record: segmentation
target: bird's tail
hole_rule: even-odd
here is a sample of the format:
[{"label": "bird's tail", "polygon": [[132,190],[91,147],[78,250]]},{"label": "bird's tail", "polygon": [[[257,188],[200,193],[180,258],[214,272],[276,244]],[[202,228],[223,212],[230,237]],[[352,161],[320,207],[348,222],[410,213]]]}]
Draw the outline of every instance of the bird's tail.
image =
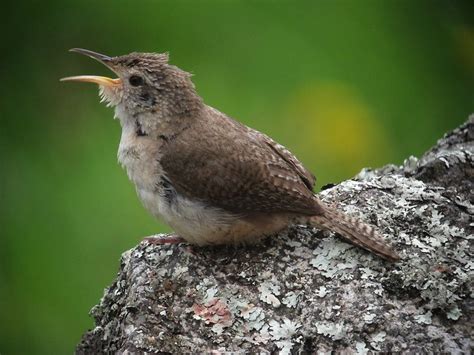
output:
[{"label": "bird's tail", "polygon": [[381,234],[372,226],[363,222],[356,218],[351,217],[328,206],[324,206],[323,213],[319,215],[311,216],[309,219],[309,224],[314,226],[332,231],[338,233],[345,239],[356,245],[361,247],[387,260],[394,262],[400,259],[396,252],[387,244]]}]

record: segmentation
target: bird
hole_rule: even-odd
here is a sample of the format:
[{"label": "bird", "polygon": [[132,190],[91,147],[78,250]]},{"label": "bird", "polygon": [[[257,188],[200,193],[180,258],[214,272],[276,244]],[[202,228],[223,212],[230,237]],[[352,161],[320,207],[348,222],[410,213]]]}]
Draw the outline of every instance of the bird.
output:
[{"label": "bird", "polygon": [[65,77],[61,81],[89,82],[98,84],[101,101],[115,110],[115,116],[120,122],[122,130],[118,151],[118,159],[136,188],[137,194],[146,209],[173,229],[175,233],[165,236],[152,236],[144,239],[157,244],[185,242],[192,245],[231,245],[254,244],[295,224],[303,224],[337,233],[346,240],[392,262],[399,260],[399,256],[376,228],[321,201],[313,191],[317,179],[289,150],[268,136],[243,124],[205,103],[196,90],[189,73],[169,63],[169,53],[133,53],[113,57],[79,48],[69,50],[90,57],[107,66],[118,77],[114,78],[91,75]]}]

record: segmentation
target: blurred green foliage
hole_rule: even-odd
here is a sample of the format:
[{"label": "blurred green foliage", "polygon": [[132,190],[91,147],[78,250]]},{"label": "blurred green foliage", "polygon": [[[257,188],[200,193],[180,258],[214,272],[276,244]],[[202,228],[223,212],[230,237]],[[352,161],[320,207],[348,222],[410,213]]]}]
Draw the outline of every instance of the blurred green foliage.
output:
[{"label": "blurred green foliage", "polygon": [[113,112],[99,104],[95,86],[84,84],[59,83],[59,77],[81,74],[110,75],[106,68],[88,58],[66,52],[70,47],[83,47],[114,56],[135,51],[170,51],[172,63],[194,73],[194,82],[207,103],[268,134],[291,149],[319,178],[318,186],[352,177],[363,167],[399,163],[410,154],[420,155],[445,132],[463,122],[473,109],[474,47],[473,6],[468,2],[444,1],[325,1],[127,1],[121,0],[66,2],[56,1],[18,2],[13,8],[3,5],[1,70],[0,177],[0,354],[71,353],[83,332],[93,324],[87,313],[114,278],[120,254],[137,243],[143,236],[170,230],[155,221],[141,206],[130,183],[115,159],[120,132],[119,123],[112,120]]}]

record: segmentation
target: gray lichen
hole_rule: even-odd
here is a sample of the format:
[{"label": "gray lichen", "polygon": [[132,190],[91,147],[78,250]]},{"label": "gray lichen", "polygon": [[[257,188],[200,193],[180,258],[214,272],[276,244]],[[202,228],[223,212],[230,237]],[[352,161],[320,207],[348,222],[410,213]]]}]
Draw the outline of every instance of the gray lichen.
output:
[{"label": "gray lichen", "polygon": [[322,192],[321,198],[343,210],[376,225],[389,238],[403,259],[398,263],[390,264],[329,234],[302,226],[295,227],[256,246],[240,248],[200,248],[183,245],[151,245],[144,242],[123,254],[118,278],[106,291],[100,303],[90,311],[95,319],[96,327],[85,334],[77,349],[77,353],[208,352],[234,351],[268,353],[276,351],[282,353],[344,351],[365,354],[371,351],[451,352],[472,352],[474,293],[473,231],[474,193],[474,116],[466,123],[444,137],[420,159],[409,157],[401,167],[391,165],[375,170],[364,169],[357,177]]}]

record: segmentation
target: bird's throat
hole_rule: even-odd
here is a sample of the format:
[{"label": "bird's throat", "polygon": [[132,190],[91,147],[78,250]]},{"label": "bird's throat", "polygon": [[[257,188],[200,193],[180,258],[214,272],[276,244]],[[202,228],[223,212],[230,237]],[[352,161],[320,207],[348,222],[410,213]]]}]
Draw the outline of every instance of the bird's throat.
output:
[{"label": "bird's throat", "polygon": [[101,101],[105,103],[107,107],[114,107],[118,105],[121,101],[122,99],[122,95],[123,91],[122,86],[111,86],[99,85],[99,94]]}]

